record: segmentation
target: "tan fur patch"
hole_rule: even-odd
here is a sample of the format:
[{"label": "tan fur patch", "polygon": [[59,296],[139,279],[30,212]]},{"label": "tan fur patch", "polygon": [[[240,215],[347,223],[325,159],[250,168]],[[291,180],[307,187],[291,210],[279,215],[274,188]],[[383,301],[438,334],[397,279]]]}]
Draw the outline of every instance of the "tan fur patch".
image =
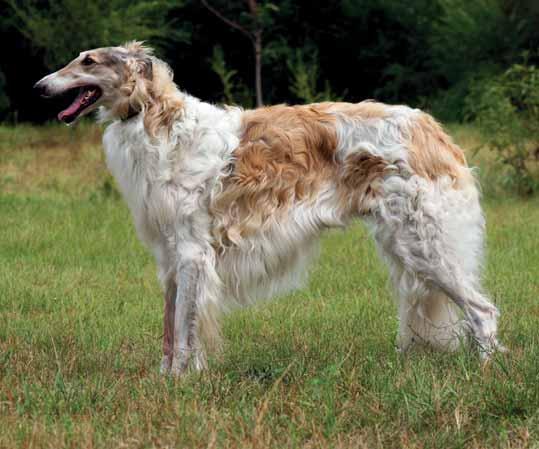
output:
[{"label": "tan fur patch", "polygon": [[123,95],[116,104],[114,111],[115,115],[126,118],[131,110],[138,111],[144,110],[144,125],[149,135],[154,137],[162,131],[168,134],[174,121],[182,114],[184,105],[179,91],[173,80],[173,74],[169,67],[163,62],[151,57],[152,51],[144,46],[139,42],[132,42],[123,46],[128,52],[128,58],[122,73],[124,81],[120,89]]},{"label": "tan fur patch", "polygon": [[304,106],[274,106],[246,112],[243,121],[243,131],[239,147],[235,152],[236,160],[233,173],[223,182],[223,191],[213,202],[213,212],[217,218],[216,237],[222,243],[237,243],[243,238],[261,231],[272,219],[283,220],[290,209],[301,202],[314,202],[322,186],[331,184],[335,190],[335,207],[344,217],[368,212],[370,202],[377,194],[377,181],[388,173],[388,163],[380,157],[368,153],[352,154],[342,163],[337,162],[335,156],[337,138],[334,113],[339,112],[362,118],[379,118],[386,113],[380,105],[374,103],[354,104],[328,102]]},{"label": "tan fur patch", "polygon": [[422,113],[415,121],[410,130],[409,153],[409,162],[411,167],[417,174],[430,180],[434,180],[442,176],[448,175],[455,181],[456,187],[458,187],[469,182],[473,182],[473,178],[469,172],[463,151],[459,148],[443,130],[441,126],[428,114]]},{"label": "tan fur patch", "polygon": [[270,218],[285,213],[292,204],[314,199],[320,185],[326,180],[330,179],[335,170],[336,165],[334,156],[337,143],[334,116],[311,106],[298,106],[292,107],[280,105],[245,112],[243,123],[243,131],[240,144],[235,152],[236,162],[233,174],[225,180],[223,193],[217,198],[213,206],[215,211],[222,219],[221,227],[218,232],[225,234],[227,240],[234,242],[263,228]]},{"label": "tan fur patch", "polygon": [[172,125],[177,118],[183,113],[183,102],[177,88],[172,79],[172,74],[168,68],[160,64],[156,64],[153,69],[153,76],[152,80],[145,80],[149,97],[145,100],[144,105],[145,110],[144,123],[148,133],[152,136],[156,136],[160,129],[162,129],[169,133]]},{"label": "tan fur patch", "polygon": [[[397,168],[379,156],[366,152],[351,153],[342,163],[337,162],[335,155],[337,145],[336,114],[341,113],[358,120],[381,120],[389,116],[387,107],[383,104],[367,102],[354,104],[328,102],[303,106],[275,106],[244,112],[243,130],[239,147],[235,151],[235,164],[232,174],[224,179],[221,193],[213,200],[212,209],[216,218],[215,237],[221,243],[238,243],[241,239],[262,231],[273,220],[283,220],[288,212],[300,202],[314,202],[322,186],[332,186],[335,190],[335,211],[344,218],[369,213],[381,187],[381,181]],[[411,168],[419,175],[431,180],[447,175],[454,179],[456,188],[473,181],[462,152],[443,131],[433,118],[424,113],[411,126],[408,147]]]},{"label": "tan fur patch", "polygon": [[[431,180],[447,175],[454,179],[456,187],[473,182],[473,178],[469,172],[463,152],[443,130],[441,126],[429,115],[421,112],[410,129],[409,156],[410,165],[417,174]],[[369,101],[365,101],[357,104],[324,102],[313,106],[320,110],[331,113],[340,113],[357,120],[382,120],[390,116],[386,104]]]},{"label": "tan fur patch", "polygon": [[367,152],[360,152],[349,155],[345,160],[339,180],[343,187],[339,192],[341,197],[341,201],[340,199],[342,210],[353,214],[357,213],[364,214],[369,212],[369,208],[378,193],[377,189],[381,186],[379,182],[390,173],[392,166],[387,161],[380,157]]}]

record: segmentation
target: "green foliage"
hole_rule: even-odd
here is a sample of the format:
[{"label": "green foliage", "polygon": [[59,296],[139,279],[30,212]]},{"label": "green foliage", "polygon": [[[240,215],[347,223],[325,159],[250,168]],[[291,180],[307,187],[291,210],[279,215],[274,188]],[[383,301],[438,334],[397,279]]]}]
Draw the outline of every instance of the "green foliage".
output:
[{"label": "green foliage", "polygon": [[[275,26],[275,18],[280,10],[280,5],[273,2],[256,0],[256,14],[251,13],[248,2],[244,0],[208,0],[208,5],[224,17],[234,22],[246,31],[253,33],[258,29],[267,29]],[[198,3],[198,0],[194,0],[194,3]],[[235,27],[235,31],[239,31]]]},{"label": "green foliage", "polygon": [[211,68],[218,76],[223,86],[222,101],[227,104],[234,105],[240,105],[244,107],[252,107],[252,94],[246,86],[242,82],[237,79],[237,70],[229,69],[226,64],[224,52],[222,47],[218,45],[214,47],[212,57],[210,61]]},{"label": "green foliage", "polygon": [[[11,107],[20,112],[21,120],[37,120],[46,116],[33,96],[21,93],[29,90],[31,74],[41,75],[64,64],[81,50],[103,45],[114,45],[129,39],[149,39],[174,69],[179,84],[188,91],[209,101],[222,100],[247,105],[251,96],[245,85],[253,92],[255,58],[253,54],[254,35],[261,37],[262,81],[262,97],[267,104],[344,97],[350,102],[370,98],[391,103],[404,103],[429,109],[443,120],[464,121],[465,100],[478,79],[497,77],[518,60],[521,52],[539,47],[539,3],[535,0],[347,0],[337,2],[257,1],[254,9],[244,0],[208,0],[212,13],[200,0],[95,0],[2,0],[8,6],[0,18],[0,38],[6,43],[7,56],[1,64],[12,94]],[[7,62],[20,57],[21,71],[10,70]],[[222,56],[213,52],[216,45],[222,47]],[[215,73],[223,85],[216,90]]]},{"label": "green foliage", "polygon": [[6,0],[16,18],[15,26],[35,47],[44,50],[44,62],[51,69],[57,68],[76,56],[81,50],[111,45],[117,45],[128,40],[157,40],[161,39],[174,40],[186,40],[189,36],[183,31],[174,31],[166,19],[168,11],[174,6],[178,6],[177,2],[170,0],[105,0],[91,1],[69,0],[49,0],[43,8],[43,2],[36,0],[24,1]]},{"label": "green foliage", "polygon": [[260,27],[263,29],[267,29],[273,27],[275,23],[275,19],[276,13],[280,12],[280,7],[276,3],[272,2],[264,1],[257,1],[257,16],[248,15],[249,20],[253,21],[253,29]]},{"label": "green foliage", "polygon": [[365,47],[361,46],[361,56],[365,55],[363,65],[365,70],[369,70],[370,60],[379,65],[383,61],[380,68],[380,77],[377,81],[374,97],[391,102],[417,103],[419,97],[423,97],[427,91],[430,95],[438,86],[439,78],[433,75],[430,65],[430,47],[426,44],[434,32],[434,26],[441,13],[440,0],[416,0],[412,1],[390,0],[371,0],[366,2],[367,8],[360,2],[352,1],[357,9],[356,16],[364,18],[366,28],[383,26],[381,31],[376,33],[372,43]]},{"label": "green foliage", "polygon": [[345,95],[339,95],[333,92],[328,80],[323,81],[323,89],[320,89],[318,51],[314,48],[307,47],[307,51],[297,48],[287,60],[287,64],[292,80],[290,87],[290,91],[298,99],[305,103],[309,103],[325,101],[341,101]]},{"label": "green foliage", "polygon": [[477,80],[497,76],[513,63],[517,61],[522,49],[529,48],[530,43],[537,38],[537,31],[533,25],[539,18],[538,8],[526,6],[526,1],[518,0],[438,0],[441,10],[439,16],[433,20],[432,30],[427,40],[429,51],[429,71],[432,76],[437,78],[448,88],[439,90],[427,102],[440,118],[447,120],[463,120],[466,99],[470,92],[470,88]]},{"label": "green foliage", "polygon": [[480,65],[499,60],[502,55],[511,54],[521,41],[517,30],[513,30],[514,22],[504,14],[502,0],[439,0],[444,12],[433,27],[433,32],[429,39],[432,67],[453,85],[471,72],[475,72]]},{"label": "green foliage", "polygon": [[498,160],[507,167],[506,174],[503,180],[504,184],[522,194],[528,194],[539,190],[539,67],[525,63],[515,64],[500,76],[475,82],[471,88],[471,92],[467,99],[467,111],[470,117],[474,118],[485,137],[485,144],[496,153]]}]

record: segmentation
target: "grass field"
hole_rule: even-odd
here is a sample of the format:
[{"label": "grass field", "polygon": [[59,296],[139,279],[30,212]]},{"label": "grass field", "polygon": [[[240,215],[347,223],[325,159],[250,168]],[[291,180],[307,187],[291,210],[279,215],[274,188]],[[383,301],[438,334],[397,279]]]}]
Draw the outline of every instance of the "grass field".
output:
[{"label": "grass field", "polygon": [[[488,366],[481,366],[474,352],[464,350],[454,355],[424,352],[401,356],[394,350],[397,322],[386,273],[361,225],[346,232],[331,232],[324,238],[321,260],[314,266],[309,287],[289,296],[229,315],[223,324],[226,343],[223,355],[211,362],[211,371],[175,380],[159,376],[162,301],[153,261],[138,242],[128,213],[104,167],[97,128],[85,125],[73,131],[57,127],[0,129],[0,448],[342,448],[539,448],[539,201],[499,196],[487,157],[482,160],[488,222],[488,261],[485,284],[502,311],[500,326],[501,340],[512,352],[496,356]],[[472,129],[454,128],[458,140],[469,149],[476,139]]]}]

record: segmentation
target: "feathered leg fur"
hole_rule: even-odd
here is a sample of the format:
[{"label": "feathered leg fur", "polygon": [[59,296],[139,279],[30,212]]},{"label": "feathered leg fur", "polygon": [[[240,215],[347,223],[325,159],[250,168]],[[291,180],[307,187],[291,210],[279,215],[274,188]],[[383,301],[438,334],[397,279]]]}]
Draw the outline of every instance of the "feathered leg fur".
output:
[{"label": "feathered leg fur", "polygon": [[386,194],[381,202],[374,227],[374,235],[382,254],[389,262],[393,281],[399,298],[399,312],[400,322],[398,342],[400,350],[407,350],[416,343],[427,343],[435,347],[451,350],[456,348],[465,331],[469,331],[484,358],[500,347],[496,339],[498,310],[481,291],[478,275],[482,246],[484,222],[479,205],[475,185],[463,190],[453,189],[449,184],[441,182],[434,186],[415,176],[409,179],[395,178],[386,181]]},{"label": "feathered leg fur", "polygon": [[163,356],[160,369],[161,373],[167,373],[171,368],[173,352],[174,342],[175,305],[177,293],[177,283],[172,279],[167,281],[165,288],[164,301],[164,312],[163,327],[164,331],[163,336]]}]

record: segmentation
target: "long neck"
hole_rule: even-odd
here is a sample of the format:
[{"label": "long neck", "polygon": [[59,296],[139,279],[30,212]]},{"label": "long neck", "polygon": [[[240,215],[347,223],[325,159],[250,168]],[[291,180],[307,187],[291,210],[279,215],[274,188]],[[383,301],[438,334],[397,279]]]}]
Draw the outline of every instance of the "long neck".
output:
[{"label": "long neck", "polygon": [[164,64],[158,63],[155,66],[152,80],[148,82],[144,85],[144,91],[139,101],[139,107],[144,111],[144,124],[147,131],[150,136],[156,137],[160,134],[169,134],[173,123],[184,114],[184,94],[177,87],[173,81],[171,73],[168,68]]}]

